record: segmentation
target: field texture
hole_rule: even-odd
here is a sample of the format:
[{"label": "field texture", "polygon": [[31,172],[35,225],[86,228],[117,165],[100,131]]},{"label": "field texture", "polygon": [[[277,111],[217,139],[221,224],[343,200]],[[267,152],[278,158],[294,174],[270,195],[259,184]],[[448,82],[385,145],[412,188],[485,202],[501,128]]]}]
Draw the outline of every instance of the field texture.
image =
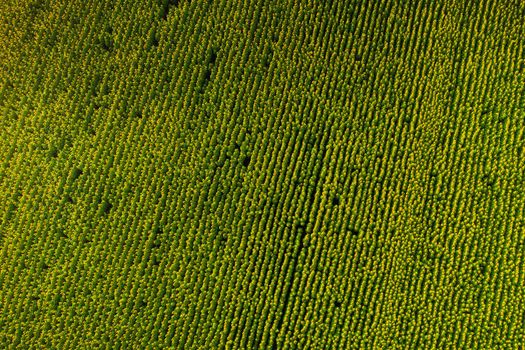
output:
[{"label": "field texture", "polygon": [[522,1],[398,0],[373,1],[225,0],[1,0],[0,9],[0,349],[525,349],[525,5]]}]

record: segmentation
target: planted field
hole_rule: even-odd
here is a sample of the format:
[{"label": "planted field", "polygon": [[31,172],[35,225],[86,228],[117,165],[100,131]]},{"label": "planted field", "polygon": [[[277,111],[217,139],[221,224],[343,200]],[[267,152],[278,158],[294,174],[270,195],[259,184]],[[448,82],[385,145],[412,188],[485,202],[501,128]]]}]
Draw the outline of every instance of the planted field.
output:
[{"label": "planted field", "polygon": [[525,347],[525,156],[525,4],[518,1],[370,1],[116,0],[3,0],[0,9],[0,349],[519,349]]}]

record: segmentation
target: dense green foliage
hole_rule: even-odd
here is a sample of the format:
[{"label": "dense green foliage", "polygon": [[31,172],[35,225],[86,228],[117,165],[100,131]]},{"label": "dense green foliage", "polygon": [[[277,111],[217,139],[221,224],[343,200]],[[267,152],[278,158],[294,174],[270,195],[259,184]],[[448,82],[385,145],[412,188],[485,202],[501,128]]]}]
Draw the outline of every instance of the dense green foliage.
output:
[{"label": "dense green foliage", "polygon": [[115,0],[2,0],[0,10],[0,349],[165,349],[517,349],[525,347],[525,177],[524,144],[525,6],[521,1],[397,0],[377,1]]}]

